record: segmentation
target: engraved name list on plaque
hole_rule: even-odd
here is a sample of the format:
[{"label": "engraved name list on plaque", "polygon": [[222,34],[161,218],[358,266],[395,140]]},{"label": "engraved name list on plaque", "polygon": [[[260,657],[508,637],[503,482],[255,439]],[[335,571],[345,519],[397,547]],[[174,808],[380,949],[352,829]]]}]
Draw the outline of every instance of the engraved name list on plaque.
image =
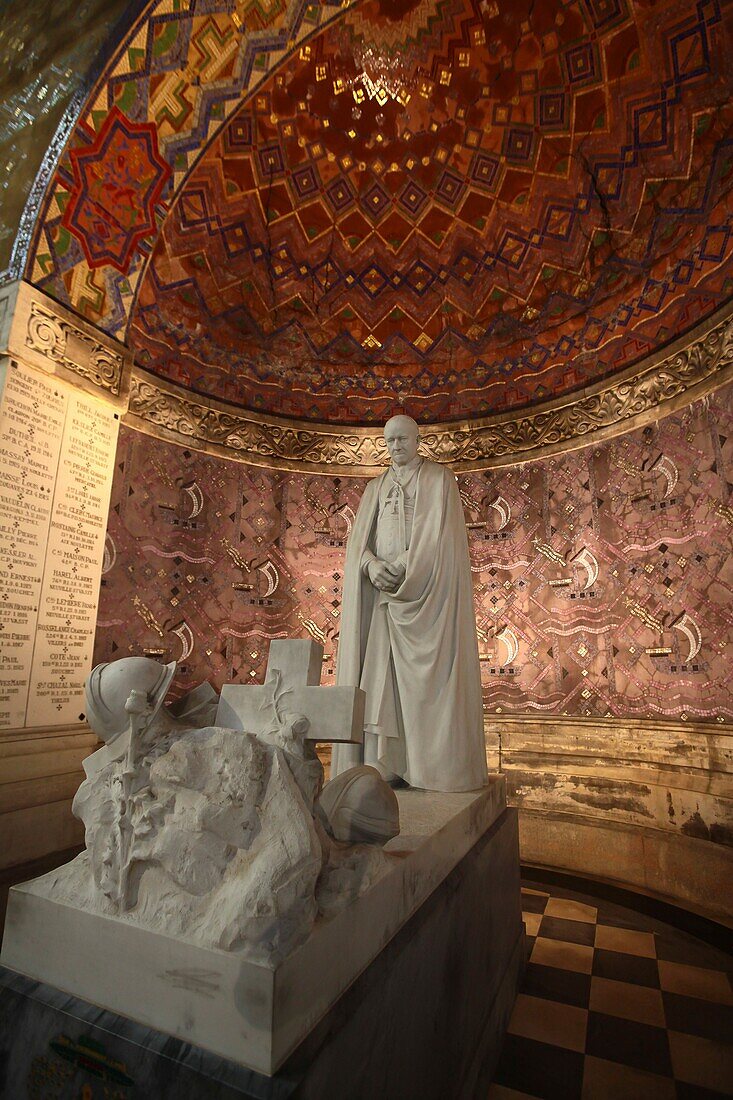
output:
[{"label": "engraved name list on plaque", "polygon": [[119,420],[111,407],[63,382],[7,358],[0,363],[0,729],[77,724],[84,710],[83,683],[91,663],[107,517]]}]

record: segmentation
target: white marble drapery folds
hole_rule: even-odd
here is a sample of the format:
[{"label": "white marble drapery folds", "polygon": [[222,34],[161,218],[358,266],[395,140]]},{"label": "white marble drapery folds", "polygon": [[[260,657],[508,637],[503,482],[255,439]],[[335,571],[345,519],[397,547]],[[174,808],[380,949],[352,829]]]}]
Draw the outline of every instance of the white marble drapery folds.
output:
[{"label": "white marble drapery folds", "polygon": [[[466,528],[455,477],[450,470],[429,460],[419,460],[414,470],[399,471],[399,480],[414,476],[417,482],[409,548],[398,560],[405,562],[405,577],[394,593],[376,591],[364,569],[377,546],[377,520],[381,501],[392,477],[391,470],[368,483],[349,540],[345,569],[337,677],[338,684],[361,686],[367,693],[365,748],[376,747],[376,759],[388,771],[401,775],[411,786],[441,791],[463,791],[479,788],[487,782],[480,675]],[[360,763],[361,749],[357,746],[334,746],[332,776]]]}]

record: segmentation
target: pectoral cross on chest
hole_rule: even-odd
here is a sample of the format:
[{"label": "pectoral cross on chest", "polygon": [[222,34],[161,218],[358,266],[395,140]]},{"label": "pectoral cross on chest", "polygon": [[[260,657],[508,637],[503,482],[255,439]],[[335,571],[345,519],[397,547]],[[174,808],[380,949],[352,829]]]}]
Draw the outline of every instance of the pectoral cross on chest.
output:
[{"label": "pectoral cross on chest", "polygon": [[393,485],[386,497],[384,510],[392,516],[396,516],[400,515],[400,489],[398,489],[396,485]]},{"label": "pectoral cross on chest", "polygon": [[395,484],[389,491],[387,497],[387,505],[391,507],[391,514],[398,517],[400,509],[400,503],[403,493],[401,486]]},{"label": "pectoral cross on chest", "polygon": [[223,686],[215,721],[216,725],[258,734],[284,720],[286,715],[298,714],[305,717],[308,725],[303,734],[304,740],[323,742],[362,742],[366,695],[359,687],[320,685],[323,647],[309,639],[273,639],[270,644],[265,685],[241,685],[229,684]]}]

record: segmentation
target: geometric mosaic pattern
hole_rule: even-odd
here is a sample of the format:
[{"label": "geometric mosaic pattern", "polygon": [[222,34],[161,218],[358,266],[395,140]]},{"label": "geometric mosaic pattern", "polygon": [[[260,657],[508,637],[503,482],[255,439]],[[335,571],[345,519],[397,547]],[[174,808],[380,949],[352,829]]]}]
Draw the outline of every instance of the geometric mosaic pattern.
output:
[{"label": "geometric mosaic pattern", "polygon": [[97,268],[109,264],[123,273],[127,268],[136,244],[156,229],[154,211],[170,173],[168,165],[161,159],[157,148],[155,127],[150,124],[133,124],[115,107],[108,115],[86,151],[72,150],[71,155],[75,183],[61,223],[79,240],[90,268]]},{"label": "geometric mosaic pattern", "polygon": [[[722,15],[713,5],[689,9],[682,20],[677,4],[655,5],[653,16],[623,3],[515,6],[494,13],[478,0],[418,5],[400,21],[386,21],[377,2],[356,7],[291,58],[239,110],[188,180],[162,227],[128,331],[139,363],[203,393],[215,389],[242,406],[301,417],[354,423],[380,420],[399,403],[423,421],[452,419],[521,406],[585,385],[628,366],[719,305],[731,292],[733,185],[731,78]],[[370,98],[353,79],[366,44],[399,63],[392,95]]]},{"label": "geometric mosaic pattern", "polygon": [[[653,425],[596,447],[519,467],[458,476],[469,533],[485,707],[490,713],[533,713],[733,721],[733,386]],[[324,682],[332,680],[338,643],[345,544],[365,480],[268,471],[187,450],[122,428],[118,450],[96,641],[95,661],[146,651],[181,664],[174,689],[179,692],[207,679],[214,683],[263,681],[270,638],[311,635],[325,645]]]},{"label": "geometric mosaic pattern", "polygon": [[[111,334],[123,340],[136,287],[169,204],[204,147],[240,103],[267,77],[268,72],[332,19],[340,16],[352,0],[323,0],[315,5],[289,0],[149,0],[139,18],[131,22],[125,36],[87,98],[50,181],[39,214],[24,276]],[[64,223],[66,209],[79,184],[73,161],[88,154],[114,111],[119,111],[127,128],[151,127],[151,147],[172,172],[155,206],[155,225],[126,252],[121,263],[89,265],[89,251]],[[129,159],[120,168],[131,177],[135,205],[144,201],[145,181],[136,177]],[[91,197],[86,190],[78,196],[83,203]]]},{"label": "geometric mosaic pattern", "polygon": [[419,0],[396,13],[378,0],[367,0],[343,11],[239,3],[232,13],[222,4],[152,8],[100,86],[70,145],[72,160],[102,133],[112,110],[156,130],[158,148],[174,175],[155,211],[161,227],[141,238],[119,264],[89,265],[80,233],[67,232],[69,195],[78,184],[68,157],[60,163],[29,270],[31,279],[111,332],[128,335],[140,363],[199,392],[214,392],[248,408],[348,423],[374,423],[401,404],[420,420],[447,420],[526,405],[588,384],[630,365],[707,316],[731,294],[733,188],[730,8],[717,3],[633,5],[624,0],[557,0],[529,5],[477,0]]},{"label": "geometric mosaic pattern", "polygon": [[733,960],[730,955],[654,918],[608,901],[524,879],[522,893],[523,918],[527,932],[528,962],[487,1100],[537,1097],[553,1100],[595,1100],[602,1097],[690,1100],[729,1096],[733,1087]]}]

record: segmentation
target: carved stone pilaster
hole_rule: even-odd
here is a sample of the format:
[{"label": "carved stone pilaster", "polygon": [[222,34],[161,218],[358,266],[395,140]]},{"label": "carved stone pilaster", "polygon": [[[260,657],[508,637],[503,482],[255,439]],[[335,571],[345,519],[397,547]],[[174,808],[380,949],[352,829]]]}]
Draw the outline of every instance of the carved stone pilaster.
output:
[{"label": "carved stone pilaster", "polygon": [[125,347],[26,282],[18,282],[0,291],[0,352],[50,374],[58,376],[78,387],[123,409],[126,403],[132,355]]},{"label": "carved stone pilaster", "polygon": [[85,705],[83,683],[91,667],[99,592],[105,549],[105,532],[121,411],[126,407],[131,357],[123,347],[28,284],[21,281],[0,291],[0,486],[2,490],[0,538],[0,595],[4,609],[0,632],[0,739],[9,731],[48,729],[83,722]]}]

